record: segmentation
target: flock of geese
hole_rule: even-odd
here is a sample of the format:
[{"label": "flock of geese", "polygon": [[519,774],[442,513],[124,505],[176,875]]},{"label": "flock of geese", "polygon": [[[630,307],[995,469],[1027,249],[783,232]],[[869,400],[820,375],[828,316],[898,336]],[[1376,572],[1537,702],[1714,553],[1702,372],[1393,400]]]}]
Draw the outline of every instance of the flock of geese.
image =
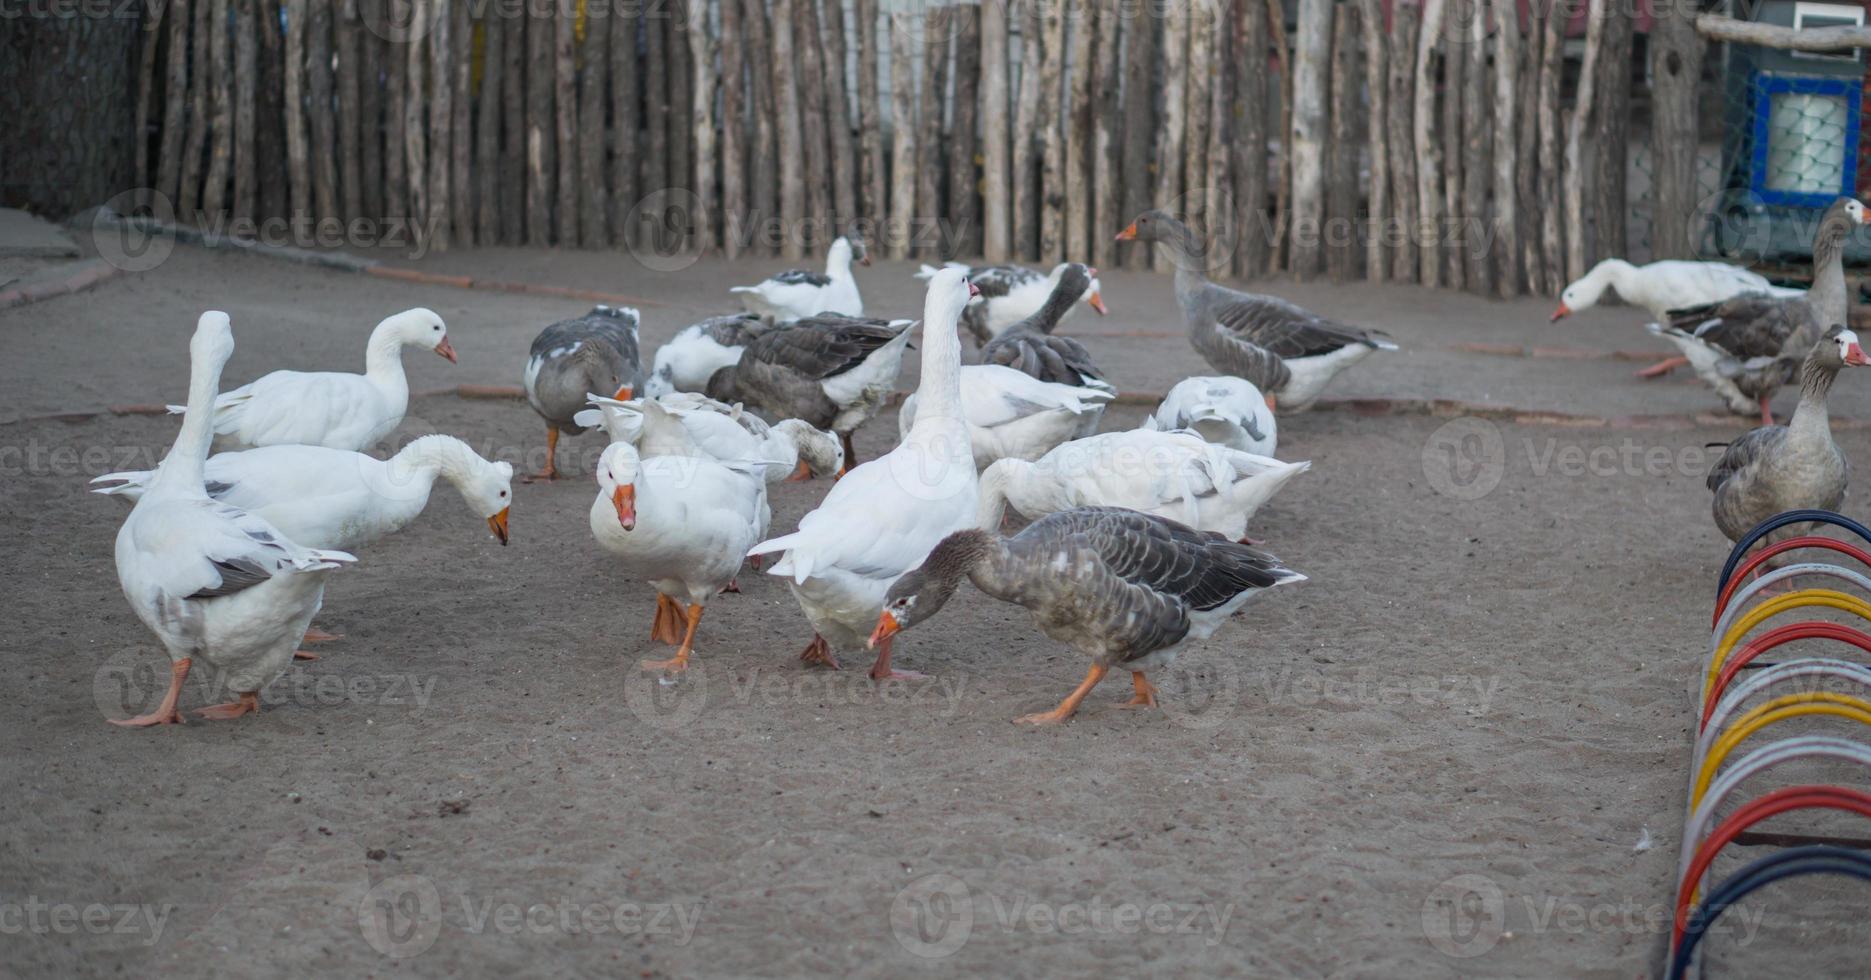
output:
[{"label": "flock of geese", "polygon": [[[658,594],[650,635],[675,651],[641,667],[673,676],[689,667],[705,606],[735,584],[744,562],[784,579],[813,630],[800,659],[836,670],[840,656],[875,649],[874,680],[922,676],[891,666],[893,637],[937,614],[965,579],[986,595],[1026,607],[1041,630],[1092,658],[1086,678],[1056,709],[1016,719],[1037,725],[1063,722],[1112,668],[1131,672],[1135,707],[1156,704],[1148,673],[1169,664],[1188,640],[1207,638],[1261,590],[1306,578],[1250,543],[1246,526],[1259,508],[1309,463],[1278,460],[1276,414],[1309,408],[1336,375],[1374,352],[1398,349],[1383,333],[1335,322],[1284,300],[1212,284],[1199,239],[1173,216],[1152,209],[1116,237],[1159,244],[1175,263],[1175,293],[1193,346],[1217,373],[1180,381],[1138,429],[1099,431],[1115,389],[1088,349],[1055,329],[1082,304],[1105,312],[1096,270],[1066,262],[1046,273],[1012,266],[922,268],[926,301],[920,320],[867,318],[851,265],[869,263],[861,240],[837,238],[822,273],[797,269],[731,292],[746,309],[688,325],[644,364],[635,309],[602,307],[541,331],[522,371],[527,401],[547,425],[545,468],[527,479],[555,479],[558,438],[598,429],[606,436],[588,521],[595,542]],[[174,445],[156,470],[99,476],[97,490],[134,503],[116,538],[115,560],[125,597],[170,654],[171,684],[157,709],[117,725],[179,724],[179,691],[197,657],[224,673],[236,700],[198,713],[224,719],[259,711],[258,691],[325,632],[312,627],[328,574],[356,560],[349,551],[403,528],[423,510],[436,479],[445,479],[505,545],[514,471],[449,435],[425,435],[386,460],[365,454],[403,420],[409,393],[400,354],[412,346],[455,360],[444,321],[424,308],[386,318],[369,335],[364,374],[276,371],[226,393],[219,384],[235,343],[226,313],[202,313],[191,343],[190,390]],[[1825,395],[1840,367],[1871,364],[1845,322],[1841,245],[1853,225],[1871,222],[1862,204],[1842,198],[1820,223],[1811,291],[1776,290],[1753,273],[1716,263],[1603,264],[1566,290],[1554,319],[1595,304],[1607,290],[1657,314],[1659,331],[1728,402],[1750,412],[1796,375],[1803,394],[1789,426],[1766,426],[1733,443],[1710,477],[1717,523],[1733,538],[1780,509],[1838,505],[1847,473],[1826,422]],[[920,325],[921,377],[901,409],[896,448],[860,463],[851,435],[887,406]],[[771,536],[770,483],[833,477],[824,499],[789,533]],[[1030,522],[1012,537],[1000,533],[1008,507]],[[962,329],[980,347],[979,363],[963,365]]]}]

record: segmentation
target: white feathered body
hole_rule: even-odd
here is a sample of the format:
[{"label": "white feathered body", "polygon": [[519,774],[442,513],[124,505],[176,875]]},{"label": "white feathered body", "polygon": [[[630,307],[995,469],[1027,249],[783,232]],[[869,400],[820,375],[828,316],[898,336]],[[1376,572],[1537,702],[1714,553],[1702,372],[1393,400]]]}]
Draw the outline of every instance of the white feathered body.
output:
[{"label": "white feathered body", "polygon": [[[964,366],[961,370],[961,391],[973,456],[979,469],[1001,458],[1036,459],[1086,430],[1086,416],[1092,416],[1092,425],[1115,394],[1107,385],[1078,387],[1041,381],[1016,369],[997,364]],[[915,419],[917,397],[913,394],[904,402],[899,417],[900,434],[906,439]]]},{"label": "white feathered body", "polygon": [[597,543],[616,558],[629,576],[648,582],[660,592],[686,604],[707,604],[737,573],[746,552],[764,533],[760,512],[765,500],[765,485],[757,474],[697,456],[655,456],[641,459],[635,482],[635,526],[627,531],[621,525],[606,483],[589,509],[589,525]]},{"label": "white feathered body", "polygon": [[1277,448],[1277,424],[1274,411],[1267,409],[1263,393],[1251,381],[1235,376],[1188,377],[1173,387],[1143,427],[1155,431],[1193,430],[1206,441],[1256,455],[1273,456]]}]

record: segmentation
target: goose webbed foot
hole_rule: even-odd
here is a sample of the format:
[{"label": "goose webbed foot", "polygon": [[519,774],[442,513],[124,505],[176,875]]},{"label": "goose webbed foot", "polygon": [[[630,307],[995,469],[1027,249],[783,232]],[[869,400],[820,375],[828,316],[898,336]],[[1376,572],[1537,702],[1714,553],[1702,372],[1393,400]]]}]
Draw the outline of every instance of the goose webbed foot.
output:
[{"label": "goose webbed foot", "polygon": [[197,710],[196,714],[200,717],[213,720],[229,720],[249,714],[259,714],[260,708],[256,692],[241,692],[236,701],[205,707]]},{"label": "goose webbed foot", "polygon": [[312,625],[306,632],[302,642],[309,643],[331,642],[344,639],[344,635],[329,632]]},{"label": "goose webbed foot", "polygon": [[537,481],[553,481],[557,479],[558,475],[556,468],[556,447],[560,433],[556,427],[549,426],[547,440],[547,453],[544,467],[539,471],[525,477],[524,482],[531,483]]},{"label": "goose webbed foot", "polygon": [[651,636],[651,641],[676,645],[681,643],[683,638],[682,613],[680,606],[668,596],[659,592],[657,600],[657,609],[653,620]]},{"label": "goose webbed foot", "polygon": [[833,654],[828,644],[821,635],[815,633],[813,639],[801,653],[798,658],[804,663],[825,666],[838,671],[842,667]]},{"label": "goose webbed foot", "polygon": [[1156,690],[1141,671],[1132,671],[1133,684],[1135,692],[1133,698],[1119,705],[1120,708],[1152,708],[1157,706]]},{"label": "goose webbed foot", "polygon": [[1678,367],[1686,366],[1688,362],[1687,358],[1682,356],[1671,356],[1663,359],[1650,366],[1635,372],[1634,377],[1649,379],[1665,376]]},{"label": "goose webbed foot", "polygon": [[1051,711],[1022,716],[1014,720],[1016,724],[1027,724],[1039,726],[1060,724],[1073,716],[1082,701],[1106,674],[1108,668],[1102,664],[1094,663],[1081,683],[1058,707]]},{"label": "goose webbed foot", "polygon": [[[640,664],[641,670],[669,674],[682,672],[687,669],[697,628],[705,607],[698,604],[691,604],[685,613],[677,612],[687,621],[680,639],[680,644],[674,656],[666,660],[643,660]],[[675,603],[671,599],[670,606],[675,607]]]},{"label": "goose webbed foot", "polygon": [[321,658],[318,654],[302,649],[294,651],[293,658],[296,661],[316,661]]},{"label": "goose webbed foot", "polygon": [[155,710],[146,714],[126,719],[110,719],[111,723],[123,727],[148,727],[158,725],[183,724],[185,720],[177,708],[181,687],[190,670],[192,662],[189,658],[172,661],[170,685],[162,701]]}]

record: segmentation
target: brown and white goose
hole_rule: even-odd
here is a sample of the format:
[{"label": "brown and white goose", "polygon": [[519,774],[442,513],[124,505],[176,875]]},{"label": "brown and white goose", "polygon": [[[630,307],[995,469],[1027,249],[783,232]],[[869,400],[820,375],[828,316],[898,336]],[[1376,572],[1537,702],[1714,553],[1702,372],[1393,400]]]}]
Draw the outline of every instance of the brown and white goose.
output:
[{"label": "brown and white goose", "polygon": [[719,368],[708,382],[705,394],[722,402],[743,404],[773,420],[797,418],[816,428],[830,430],[840,437],[847,468],[858,463],[850,434],[875,415],[894,390],[913,321],[854,317],[825,313],[781,325],[750,340],[736,363]]},{"label": "brown and white goose", "polygon": [[747,344],[756,336],[772,327],[772,321],[758,315],[745,313],[714,316],[684,328],[657,350],[643,393],[652,398],[660,398],[673,392],[703,392],[713,374],[721,368],[738,362]]},{"label": "brown and white goose", "polygon": [[1784,511],[1807,508],[1837,510],[1844,500],[1849,476],[1848,461],[1831,436],[1826,397],[1841,368],[1871,365],[1854,332],[1836,324],[1812,347],[1801,367],[1801,398],[1788,425],[1762,426],[1730,444],[1707,477],[1707,486],[1713,493],[1713,516],[1725,536],[1737,541],[1761,521]]},{"label": "brown and white goose", "polygon": [[1215,370],[1247,379],[1265,393],[1269,406],[1285,411],[1300,411],[1313,405],[1331,379],[1375,350],[1397,350],[1398,346],[1376,331],[1342,324],[1274,296],[1242,292],[1210,283],[1205,272],[1207,261],[1202,245],[1184,224],[1161,210],[1145,212],[1116,236],[1117,240],[1156,242],[1168,248],[1175,265],[1175,291],[1194,347]]},{"label": "brown and white goose", "polygon": [[1804,295],[1782,296],[1754,291],[1719,302],[1670,312],[1666,324],[1651,323],[1647,329],[1673,342],[1701,379],[1716,390],[1735,414],[1748,414],[1758,409],[1763,426],[1774,424],[1769,404],[1776,391],[1794,378],[1801,360],[1830,324],[1847,322],[1848,303],[1842,256],[1844,241],[1854,228],[1871,222],[1871,211],[1854,198],[1839,198],[1823,214],[1813,244],[1814,274],[1812,287]]},{"label": "brown and white goose", "polygon": [[[1115,396],[1117,390],[1107,382],[1084,345],[1073,338],[1053,335],[1053,330],[1088,290],[1095,299],[1096,270],[1079,263],[1065,263],[1045,303],[1034,313],[1002,331],[980,349],[982,364],[998,364],[1013,368],[1043,382],[1104,390]],[[1096,432],[1103,412],[1100,407],[1084,416],[1077,435],[1083,437]]]},{"label": "brown and white goose", "polygon": [[548,425],[545,467],[528,479],[556,480],[556,446],[561,433],[577,435],[587,430],[574,419],[585,407],[589,393],[601,393],[628,400],[643,384],[639,347],[639,313],[635,308],[599,306],[581,317],[556,322],[544,328],[531,345],[522,380],[528,402]]},{"label": "brown and white goose", "polygon": [[892,584],[871,639],[873,645],[936,614],[965,578],[989,596],[1026,607],[1046,634],[1093,657],[1086,678],[1055,710],[1016,718],[1019,723],[1054,724],[1070,719],[1087,693],[1115,666],[1131,671],[1135,695],[1126,706],[1155,706],[1155,691],[1144,674],[1171,663],[1189,639],[1207,639],[1235,612],[1264,589],[1306,579],[1270,555],[1211,533],[1200,532],[1171,520],[1121,508],[1080,508],[1045,516],[1009,539],[981,529],[960,530],[943,539],[922,563]]}]

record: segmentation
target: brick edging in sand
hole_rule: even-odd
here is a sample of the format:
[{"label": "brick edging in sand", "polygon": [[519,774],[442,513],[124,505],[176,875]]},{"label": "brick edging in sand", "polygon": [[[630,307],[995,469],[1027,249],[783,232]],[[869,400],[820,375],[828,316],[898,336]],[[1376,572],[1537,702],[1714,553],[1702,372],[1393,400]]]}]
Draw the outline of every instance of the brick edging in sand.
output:
[{"label": "brick edging in sand", "polygon": [[55,276],[31,280],[0,291],[0,309],[7,309],[85,290],[118,274],[121,270],[100,259],[78,261],[72,269]]},{"label": "brick edging in sand", "polygon": [[[1311,410],[1322,412],[1340,412],[1363,416],[1427,416],[1445,418],[1472,417],[1520,425],[1618,430],[1684,431],[1697,428],[1730,428],[1744,431],[1754,427],[1752,418],[1703,412],[1692,415],[1646,414],[1603,417],[1524,409],[1509,405],[1442,399],[1398,398],[1351,398],[1321,400]],[[78,410],[48,413],[0,421],[0,426],[45,421],[82,421],[104,416],[164,415],[168,409],[160,404],[118,404],[98,410]],[[454,397],[470,400],[524,400],[524,392],[519,386],[462,384],[413,392],[412,398]],[[1120,392],[1114,404],[1149,407],[1158,404],[1164,396],[1148,392]],[[1848,431],[1871,429],[1871,419],[1832,418],[1833,428]],[[908,392],[898,391],[891,401],[898,404]]]}]

